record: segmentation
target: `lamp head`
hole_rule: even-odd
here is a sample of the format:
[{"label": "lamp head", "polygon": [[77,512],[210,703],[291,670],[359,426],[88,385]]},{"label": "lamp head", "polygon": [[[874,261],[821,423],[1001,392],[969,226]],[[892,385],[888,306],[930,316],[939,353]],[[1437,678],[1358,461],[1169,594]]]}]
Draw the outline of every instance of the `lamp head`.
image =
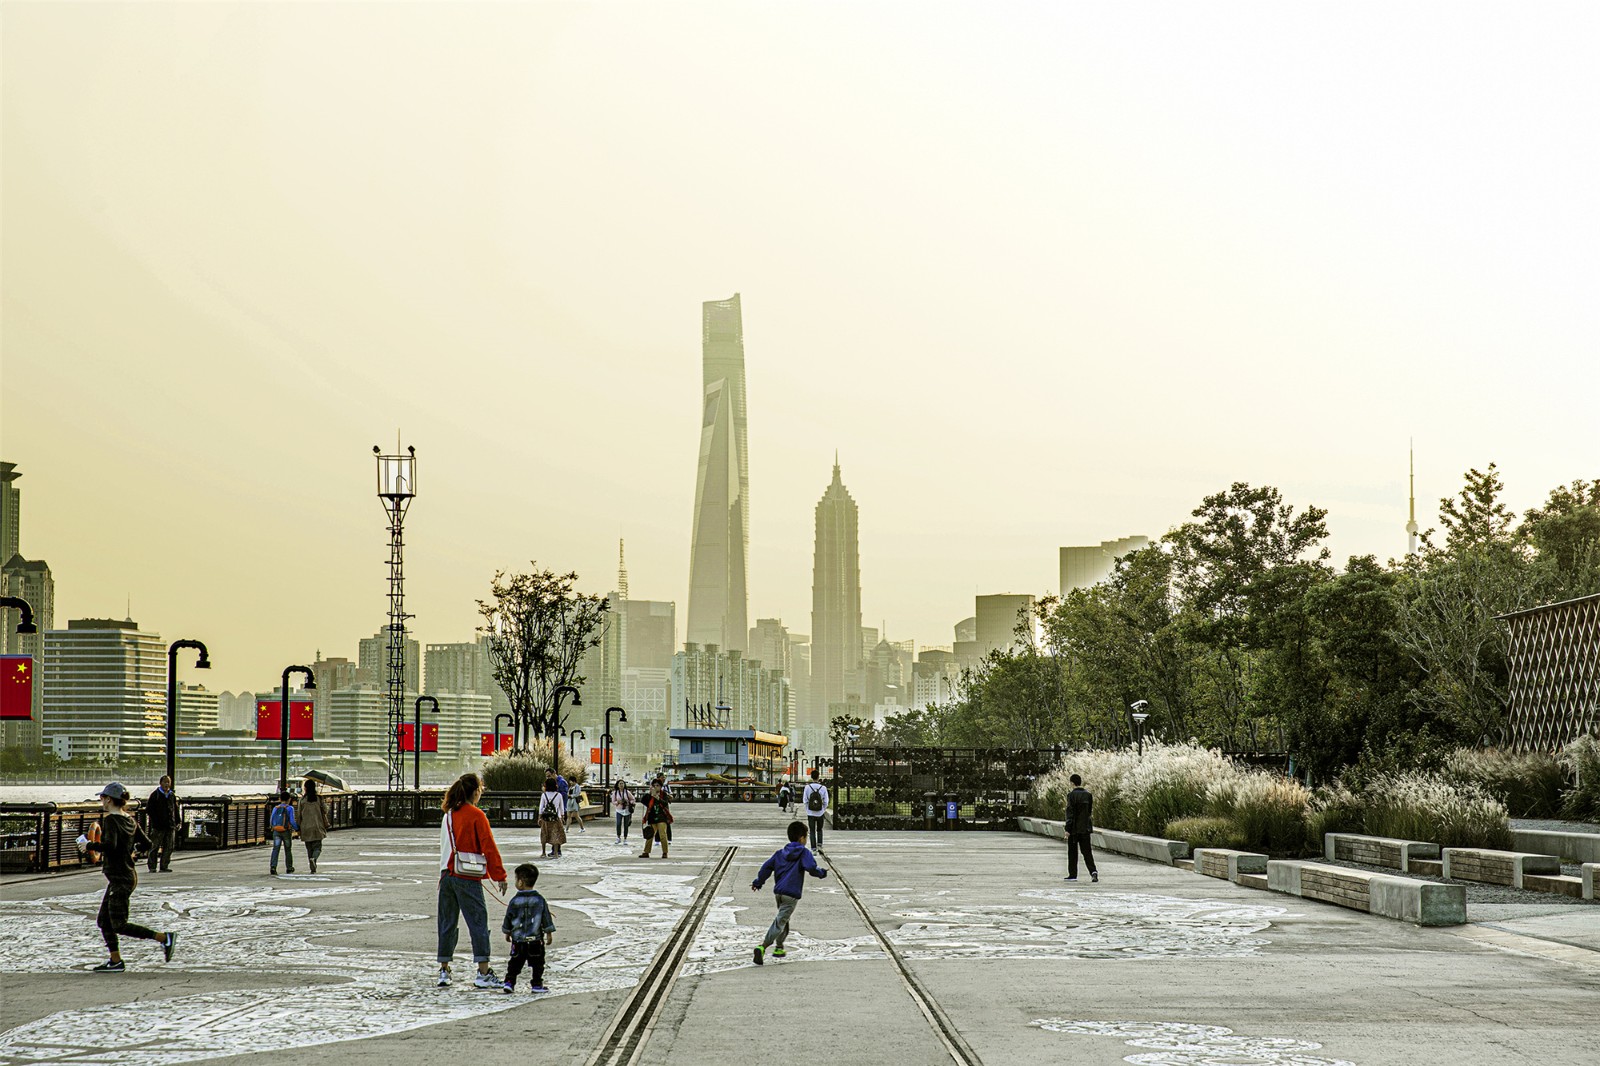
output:
[{"label": "lamp head", "polygon": [[18,622],[16,629],[16,633],[20,635],[30,635],[37,634],[38,630],[36,624],[30,621]]},{"label": "lamp head", "polygon": [[574,689],[572,699],[572,705],[575,707],[582,705],[581,694]]},{"label": "lamp head", "polygon": [[304,687],[305,690],[314,690],[317,688],[314,676],[308,673]]},{"label": "lamp head", "polygon": [[211,669],[211,663],[207,654],[203,650],[196,664],[196,669]]},{"label": "lamp head", "polygon": [[1149,704],[1147,700],[1141,699],[1130,704],[1130,709],[1134,712],[1138,713],[1147,711]]}]

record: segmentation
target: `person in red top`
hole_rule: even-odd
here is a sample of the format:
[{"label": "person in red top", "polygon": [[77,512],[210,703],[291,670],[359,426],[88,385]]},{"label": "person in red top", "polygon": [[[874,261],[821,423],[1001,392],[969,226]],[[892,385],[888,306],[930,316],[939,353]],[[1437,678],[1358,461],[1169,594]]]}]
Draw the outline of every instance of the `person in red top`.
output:
[{"label": "person in red top", "polygon": [[504,894],[507,876],[486,815],[476,805],[485,787],[476,774],[466,773],[450,786],[442,801],[440,876],[438,895],[437,956],[440,968],[437,984],[442,988],[450,984],[450,965],[458,940],[458,920],[465,916],[478,973],[474,980],[474,988],[499,990],[502,982],[490,970],[490,940],[483,881],[492,880]]}]

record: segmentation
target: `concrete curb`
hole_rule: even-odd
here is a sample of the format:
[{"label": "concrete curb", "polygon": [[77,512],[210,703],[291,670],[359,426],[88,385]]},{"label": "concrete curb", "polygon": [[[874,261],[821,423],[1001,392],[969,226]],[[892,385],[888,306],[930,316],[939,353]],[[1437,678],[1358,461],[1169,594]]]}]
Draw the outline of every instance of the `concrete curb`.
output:
[{"label": "concrete curb", "polygon": [[1582,898],[1591,900],[1600,899],[1600,895],[1597,895],[1597,888],[1600,888],[1600,863],[1585,863],[1582,867],[1581,875],[1582,885]]},{"label": "concrete curb", "polygon": [[1517,829],[1511,831],[1513,849],[1519,852],[1560,856],[1581,864],[1600,863],[1600,834]]},{"label": "concrete curb", "polygon": [[[1091,831],[1091,844],[1095,849],[1147,860],[1170,866],[1189,855],[1188,842],[1163,839],[1098,828]],[[1061,823],[1022,815],[1017,819],[1019,828],[1023,831],[1060,840],[1065,838],[1064,829]]]}]

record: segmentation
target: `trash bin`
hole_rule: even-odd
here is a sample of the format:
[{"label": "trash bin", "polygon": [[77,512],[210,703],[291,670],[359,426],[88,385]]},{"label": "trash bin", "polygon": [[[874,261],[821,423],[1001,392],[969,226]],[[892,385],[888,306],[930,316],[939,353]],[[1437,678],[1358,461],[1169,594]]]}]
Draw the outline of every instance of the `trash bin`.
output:
[{"label": "trash bin", "polygon": [[939,794],[934,792],[923,792],[924,830],[933,830],[938,827],[936,816],[943,813],[939,805],[940,798]]},{"label": "trash bin", "polygon": [[944,829],[953,830],[960,828],[960,810],[959,797],[954,794],[943,794],[942,800],[944,823]]}]

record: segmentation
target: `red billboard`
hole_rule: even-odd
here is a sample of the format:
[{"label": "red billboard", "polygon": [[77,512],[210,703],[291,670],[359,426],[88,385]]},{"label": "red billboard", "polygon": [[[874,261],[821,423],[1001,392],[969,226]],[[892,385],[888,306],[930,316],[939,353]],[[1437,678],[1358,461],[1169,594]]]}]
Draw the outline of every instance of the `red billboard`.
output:
[{"label": "red billboard", "polygon": [[[256,740],[281,740],[281,702],[276,700],[257,700]],[[291,700],[289,706],[290,740],[309,740],[313,738],[314,726],[314,705],[312,701]]]}]

